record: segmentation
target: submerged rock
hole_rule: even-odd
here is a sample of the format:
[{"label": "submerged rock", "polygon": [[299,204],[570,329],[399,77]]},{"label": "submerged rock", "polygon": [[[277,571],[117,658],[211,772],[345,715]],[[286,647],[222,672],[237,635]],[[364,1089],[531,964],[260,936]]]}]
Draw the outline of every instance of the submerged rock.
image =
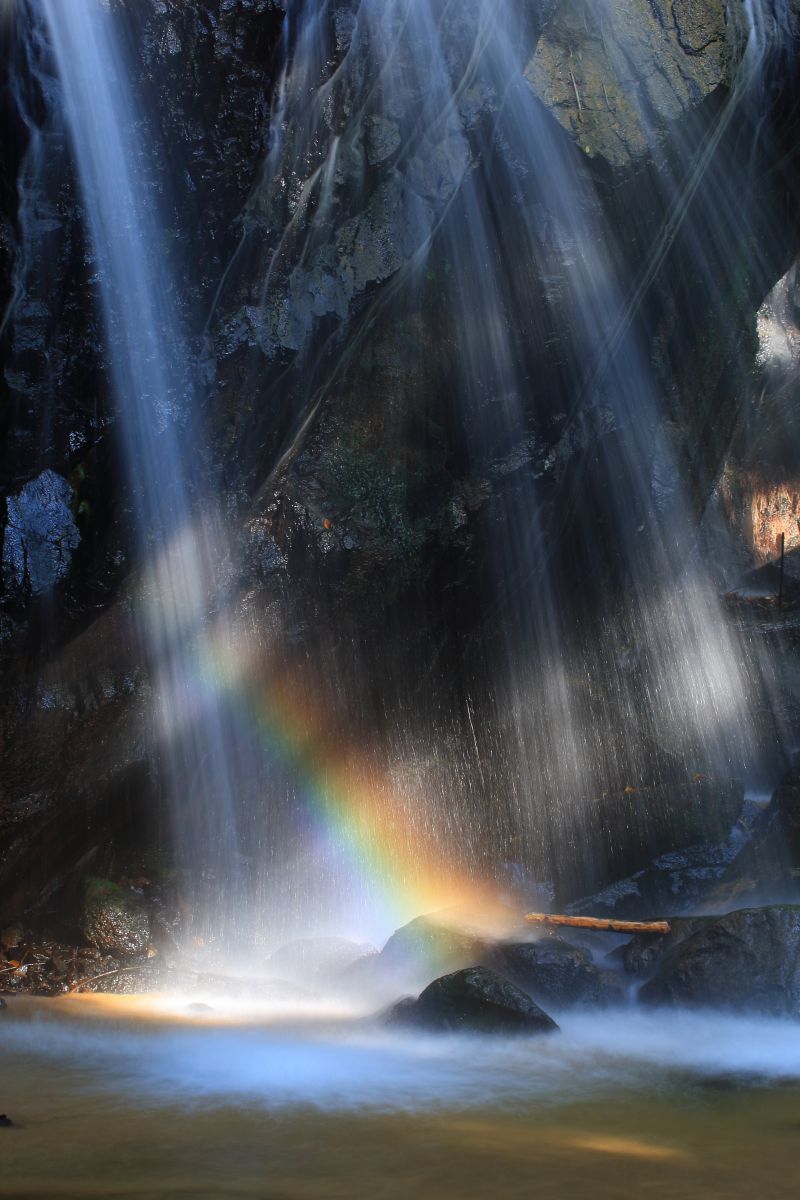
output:
[{"label": "submerged rock", "polygon": [[545,938],[537,942],[502,944],[492,954],[491,965],[538,1002],[559,1007],[584,1004],[604,1006],[622,1002],[625,997],[625,983],[615,972],[598,968],[587,951],[557,938]]},{"label": "submerged rock", "polygon": [[99,949],[124,958],[144,954],[150,942],[150,919],[146,902],[139,893],[119,886],[108,880],[89,876],[84,884],[84,898],[81,925],[81,930],[85,938]]},{"label": "submerged rock", "polygon": [[755,1011],[767,1014],[800,1016],[800,905],[778,905],[756,909],[744,909],[710,920],[667,952],[659,963],[654,977],[640,991],[641,1000],[650,1004],[680,1004]]},{"label": "submerged rock", "polygon": [[559,1027],[525,992],[493,971],[483,967],[473,967],[450,974],[436,980],[427,987],[416,1000],[403,999],[389,1013],[389,1023],[411,1025],[437,1031],[506,1033],[547,1032],[555,1030]]}]

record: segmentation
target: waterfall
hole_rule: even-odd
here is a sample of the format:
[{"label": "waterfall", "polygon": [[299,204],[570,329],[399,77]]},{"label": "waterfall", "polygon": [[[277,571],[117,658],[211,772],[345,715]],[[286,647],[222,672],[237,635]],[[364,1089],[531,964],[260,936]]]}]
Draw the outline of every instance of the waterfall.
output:
[{"label": "waterfall", "polygon": [[[788,43],[783,5],[746,4],[734,31],[739,71],[698,148],[655,132],[648,101],[633,99],[643,142],[662,157],[664,226],[637,275],[630,272],[605,216],[598,176],[534,93],[531,67],[533,6],[477,0],[458,5],[436,0],[365,0],[346,13],[311,0],[290,9],[272,122],[275,134],[252,212],[274,230],[264,262],[257,332],[267,357],[292,349],[316,364],[316,318],[357,312],[341,355],[326,367],[332,392],[381,319],[401,327],[432,277],[443,292],[440,338],[463,436],[472,446],[475,473],[486,472],[486,446],[493,446],[497,499],[485,542],[491,563],[487,585],[506,650],[489,668],[498,705],[497,736],[484,738],[483,753],[497,767],[491,797],[497,834],[511,825],[557,873],[570,858],[588,871],[600,792],[646,781],[660,794],[682,776],[760,778],[781,754],[772,701],[776,680],[760,648],[726,622],[698,536],[691,477],[700,452],[676,445],[669,368],[654,372],[645,300],[663,264],[680,243],[711,292],[738,285],[727,277],[726,249],[748,235],[729,197],[749,194],[748,168],[769,71]],[[603,6],[585,5],[582,25],[602,39],[609,62],[624,67],[624,52],[609,39]],[[425,371],[420,356],[411,404],[425,413]],[[563,361],[545,366],[548,342]],[[357,238],[373,257],[361,267]],[[355,226],[357,250],[342,250]],[[334,204],[326,181],[336,175]],[[557,451],[547,450],[557,427]]]},{"label": "waterfall", "polygon": [[[543,11],[511,0],[365,0],[350,6],[307,0],[288,5],[263,171],[247,207],[240,244],[220,277],[203,332],[211,338],[229,292],[245,295],[231,340],[248,337],[259,366],[297,401],[292,434],[268,480],[280,478],[321,409],[383,325],[399,346],[417,321],[421,344],[402,347],[403,401],[420,423],[446,424],[457,450],[463,493],[450,499],[452,521],[468,522],[486,563],[474,599],[488,614],[493,636],[464,674],[459,712],[419,732],[439,702],[438,681],[409,725],[391,695],[376,705],[389,728],[379,751],[352,743],[325,711],[339,665],[320,628],[293,676],[280,649],[281,621],[242,600],[242,572],[227,530],[181,279],[170,254],[165,182],[159,174],[113,7],[98,0],[30,0],[46,20],[82,193],[139,558],[133,601],[155,692],[150,750],[160,767],[179,863],[190,872],[195,940],[253,938],[260,927],[331,932],[353,915],[352,932],[369,937],[387,921],[450,900],[515,856],[544,876],[591,878],[601,793],[648,787],[657,804],[678,781],[704,776],[752,778],[781,750],[770,697],[775,683],[759,649],[726,623],[698,537],[694,489],[703,451],[680,443],[676,377],[668,361],[653,365],[647,297],[676,247],[689,254],[708,292],[736,281],[718,278],[728,241],[743,236],[729,195],[748,187],[746,148],[731,146],[731,130],[756,128],[758,102],[774,55],[782,51],[782,8],[754,1],[743,8],[738,73],[704,135],[694,146],[656,130],[648,103],[636,113],[637,137],[666,163],[654,191],[665,215],[660,235],[633,266],[607,216],[608,184],[589,147],[575,144],[537,93],[532,57]],[[604,7],[586,5],[584,27],[605,38]],[[375,701],[382,664],[369,662],[365,692]],[[611,38],[606,46],[610,64],[625,57]],[[438,389],[431,386],[431,343],[435,343]]]},{"label": "waterfall", "polygon": [[[145,651],[154,676],[155,702],[151,737],[163,767],[165,800],[175,817],[178,861],[207,873],[205,901],[219,920],[223,895],[226,913],[235,906],[239,854],[230,729],[211,675],[211,616],[218,601],[218,567],[223,556],[217,497],[203,485],[208,471],[201,416],[202,394],[182,317],[180,282],[170,271],[166,221],[161,202],[162,181],[157,176],[114,15],[100,0],[41,0],[63,94],[63,107],[77,165],[94,267],[93,276],[102,315],[141,570],[136,605]],[[198,912],[196,936],[206,933],[205,918]]]}]

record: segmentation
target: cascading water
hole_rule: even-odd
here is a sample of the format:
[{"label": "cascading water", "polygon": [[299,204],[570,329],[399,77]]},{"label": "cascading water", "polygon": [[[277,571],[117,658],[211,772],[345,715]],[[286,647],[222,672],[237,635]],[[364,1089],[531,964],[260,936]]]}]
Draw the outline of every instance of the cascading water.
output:
[{"label": "cascading water", "polygon": [[[710,293],[737,286],[726,250],[749,236],[745,219],[726,202],[729,193],[744,196],[765,81],[787,44],[786,12],[773,4],[746,5],[733,23],[739,68],[729,95],[698,145],[659,144],[646,97],[635,100],[643,139],[666,159],[663,231],[634,275],[627,267],[606,221],[598,179],[537,98],[524,52],[535,16],[519,5],[363,1],[350,12],[313,2],[291,7],[285,26],[284,65],[272,117],[273,143],[251,211],[251,237],[265,229],[269,247],[259,296],[250,310],[257,340],[268,357],[298,350],[310,376],[309,398],[336,388],[381,321],[402,335],[420,309],[436,327],[447,391],[479,474],[492,446],[499,499],[484,531],[491,568],[486,590],[505,644],[505,665],[490,665],[490,691],[497,697],[496,732],[482,730],[474,761],[443,802],[461,813],[487,802],[474,792],[482,758],[493,763],[491,836],[527,845],[523,854],[553,873],[590,878],[599,793],[648,783],[652,805],[683,778],[739,776],[754,783],[780,759],[782,734],[774,714],[772,670],[759,648],[727,627],[698,539],[692,489],[695,449],[677,444],[669,365],[654,374],[645,298],[677,240],[696,265]],[[361,314],[340,352],[322,355],[312,335],[322,317],[345,318],[356,307]],[[610,67],[623,71],[624,55],[599,8],[579,5],[583,27],[603,40]],[[420,350],[407,393],[409,407],[440,419],[441,393],[428,403],[425,352]],[[436,280],[442,300],[431,302],[429,280]],[[545,365],[548,344],[562,361]],[[758,276],[756,254],[746,268]]]},{"label": "cascading water", "polygon": [[[215,496],[203,488],[204,458],[198,374],[188,352],[178,287],[165,252],[166,227],[159,205],[159,188],[112,13],[96,0],[44,0],[41,4],[62,87],[64,111],[78,167],[106,336],[142,571],[136,600],[144,648],[153,672],[156,701],[152,736],[164,767],[164,786],[174,815],[178,859],[208,871],[203,899],[220,917],[222,893],[235,905],[240,872],[232,761],[236,744],[215,690],[209,681],[210,618],[218,601],[221,530]],[[207,932],[207,915],[198,907],[196,937]]]},{"label": "cascading water", "polygon": [[[382,745],[355,751],[325,709],[339,665],[322,632],[294,680],[276,620],[237,598],[235,551],[228,555],[212,455],[202,431],[202,396],[159,202],[161,189],[115,27],[118,16],[97,0],[40,0],[55,55],[87,213],[142,566],[137,595],[157,699],[154,735],[181,862],[194,870],[195,936],[277,940],[309,929],[379,937],[393,923],[490,879],[507,859],[541,875],[592,880],[599,793],[645,784],[658,804],[665,788],[694,775],[753,775],[780,750],[768,670],[756,649],[726,628],[697,540],[685,448],[675,441],[669,365],[657,375],[649,358],[648,293],[675,244],[689,249],[712,290],[725,243],[742,235],[729,205],[716,233],[709,214],[728,188],[747,184],[747,154],[728,137],[738,121],[754,125],[760,89],[782,42],[782,11],[766,4],[744,8],[737,80],[699,147],[668,143],[663,234],[633,271],[609,231],[601,178],[540,102],[529,57],[543,16],[535,7],[478,0],[364,0],[350,8],[309,0],[291,5],[285,16],[282,56],[261,183],[251,198],[239,247],[217,286],[204,331],[213,337],[227,297],[248,282],[240,321],[271,370],[292,354],[302,396],[273,475],[290,465],[321,407],[382,327],[399,343],[413,330],[420,346],[404,352],[404,401],[419,425],[443,423],[474,478],[451,519],[471,519],[487,565],[476,589],[493,631],[450,691],[435,684],[423,718],[404,724],[403,706],[386,699]],[[392,481],[381,519],[413,545],[408,496]],[[402,412],[380,434],[412,458]],[[459,688],[458,711],[420,727]],[[583,23],[605,35],[602,12],[586,5]],[[359,667],[374,700],[376,667]],[[268,246],[254,285],[252,252]],[[645,104],[638,117],[646,141],[651,117]]]}]

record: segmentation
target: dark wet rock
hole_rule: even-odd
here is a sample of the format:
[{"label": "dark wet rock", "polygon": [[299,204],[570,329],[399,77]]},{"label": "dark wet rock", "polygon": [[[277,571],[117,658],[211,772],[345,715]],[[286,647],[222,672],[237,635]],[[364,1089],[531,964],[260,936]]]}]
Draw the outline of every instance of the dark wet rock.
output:
[{"label": "dark wet rock", "polygon": [[73,489],[67,480],[48,469],[22,488],[19,493],[6,499],[7,515],[2,554],[3,577],[6,588],[36,595],[48,590],[68,573],[73,552],[80,543],[80,535],[72,513]]},{"label": "dark wet rock", "polygon": [[16,925],[7,927],[0,932],[0,946],[5,951],[14,950],[22,944],[25,935],[23,930],[20,926]]},{"label": "dark wet rock", "polygon": [[607,1006],[624,1001],[626,989],[625,981],[615,972],[598,968],[588,951],[570,944],[558,938],[548,937],[535,942],[521,943],[504,943],[497,946],[488,960],[491,967],[526,991],[537,1003],[558,1008],[580,1005]]},{"label": "dark wet rock", "polygon": [[143,964],[132,967],[123,962],[117,962],[116,966],[101,970],[78,981],[77,985],[70,989],[80,993],[129,995],[140,995],[167,990],[170,976],[158,966]]},{"label": "dark wet rock", "polygon": [[745,839],[738,837],[721,844],[704,844],[665,854],[643,869],[626,878],[618,880],[599,892],[569,904],[566,909],[572,914],[638,920],[657,919],[670,912],[688,912],[707,902],[730,869],[736,874],[735,865]]},{"label": "dark wet rock", "polygon": [[447,975],[432,982],[416,1000],[402,999],[388,1014],[389,1023],[414,1026],[436,1031],[496,1033],[540,1033],[558,1029],[556,1023],[534,1003],[526,993],[493,971],[483,967],[473,967]]},{"label": "dark wet rock", "polygon": [[609,958],[622,964],[626,971],[641,978],[645,978],[653,974],[661,960],[674,948],[696,932],[705,928],[717,918],[713,916],[700,916],[684,918],[669,917],[670,930],[669,934],[637,934],[629,941],[612,951]]},{"label": "dark wet rock", "polygon": [[138,892],[122,887],[106,879],[90,877],[85,881],[81,929],[86,939],[100,949],[124,958],[145,954],[150,943],[150,919],[146,901]]},{"label": "dark wet rock", "polygon": [[792,859],[796,865],[800,865],[800,768],[792,767],[784,776],[772,799],[772,806],[776,812]]},{"label": "dark wet rock", "polygon": [[800,864],[800,844],[797,839],[796,811],[798,776],[795,767],[785,773],[768,805],[759,807],[748,823],[749,840],[706,895],[703,904],[705,911],[717,913],[747,907],[758,907],[778,903],[795,903],[800,901],[800,880],[797,869]]},{"label": "dark wet rock", "polygon": [[11,1127],[13,1123],[12,1119],[5,1114],[0,1114],[0,1127]]},{"label": "dark wet rock", "polygon": [[800,1016],[800,905],[777,905],[758,909],[743,909],[709,921],[668,951],[658,964],[655,976],[640,989],[640,1000],[649,1004],[707,1006],[740,1011],[755,1011],[767,1014]]},{"label": "dark wet rock", "polygon": [[752,828],[742,819],[746,809],[743,785],[737,781],[702,779],[661,788],[640,788],[607,795],[597,802],[593,819],[595,840],[578,852],[585,879],[593,876],[599,888],[590,895],[569,901],[564,909],[577,915],[611,916],[624,919],[645,919],[696,908],[737,857],[752,834]]}]

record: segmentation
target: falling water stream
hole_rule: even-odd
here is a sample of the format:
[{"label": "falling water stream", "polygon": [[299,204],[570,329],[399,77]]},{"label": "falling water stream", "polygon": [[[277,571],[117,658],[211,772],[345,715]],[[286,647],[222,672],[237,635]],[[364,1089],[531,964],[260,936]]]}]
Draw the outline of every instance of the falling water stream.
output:
[{"label": "falling water stream", "polygon": [[96,270],[95,281],[101,306],[142,567],[137,606],[141,616],[143,649],[153,667],[156,709],[151,737],[160,748],[168,802],[176,814],[192,813],[177,820],[175,830],[179,859],[202,840],[203,860],[210,872],[205,899],[221,915],[220,895],[224,892],[234,910],[239,897],[240,853],[233,791],[236,742],[210,675],[210,626],[218,596],[222,538],[217,498],[200,484],[205,464],[199,373],[188,348],[178,281],[172,276],[165,244],[166,230],[159,182],[129,78],[130,70],[111,12],[96,0],[43,0],[42,6],[63,92],[64,111],[76,158]]},{"label": "falling water stream", "polygon": [[[531,89],[523,53],[528,18],[512,4],[475,0],[461,6],[424,0],[363,0],[346,20],[317,0],[303,0],[287,10],[271,125],[273,135],[237,253],[221,278],[205,331],[261,228],[271,230],[253,320],[265,355],[290,347],[318,386],[314,323],[329,312],[342,318],[366,284],[356,264],[337,274],[335,265],[348,236],[377,260],[378,288],[327,375],[329,392],[378,319],[404,324],[431,278],[441,278],[442,357],[449,362],[451,399],[478,471],[491,445],[499,499],[487,526],[486,601],[495,612],[504,650],[489,672],[495,712],[479,747],[468,693],[465,749],[434,747],[452,781],[441,795],[395,786],[392,768],[325,758],[311,710],[268,682],[275,660],[266,657],[267,706],[237,674],[262,647],[258,631],[234,631],[224,575],[228,561],[219,482],[203,427],[204,394],[180,282],[165,251],[166,204],[113,12],[97,0],[40,0],[55,60],[84,200],[141,562],[136,609],[157,695],[152,734],[180,861],[194,870],[195,936],[252,937],[266,911],[284,910],[286,931],[307,928],[313,913],[372,937],[391,928],[369,919],[382,892],[393,893],[385,918],[414,914],[414,893],[431,902],[425,879],[448,876],[442,845],[459,843],[461,859],[451,874],[479,882],[488,826],[502,861],[506,839],[552,878],[568,858],[591,879],[593,800],[602,789],[642,780],[657,784],[701,772],[758,783],[779,757],[782,733],[774,719],[774,679],[759,649],[727,629],[705,565],[663,395],[667,384],[654,375],[638,310],[649,280],[684,224],[697,231],[716,195],[747,180],[739,159],[719,160],[726,127],[758,106],[764,76],[783,47],[783,10],[765,2],[743,8],[737,81],[705,142],[688,158],[642,278],[626,275],[588,168]],[[540,355],[555,335],[563,358],[558,385],[539,394]],[[553,471],[544,432],[557,428],[574,461]],[[327,832],[317,843],[305,819],[277,819],[287,809],[318,808]],[[368,163],[393,162],[374,185],[366,168]],[[487,784],[481,763],[487,749],[497,771]],[[478,773],[490,795],[471,793]],[[522,472],[511,460],[527,446]]]}]

